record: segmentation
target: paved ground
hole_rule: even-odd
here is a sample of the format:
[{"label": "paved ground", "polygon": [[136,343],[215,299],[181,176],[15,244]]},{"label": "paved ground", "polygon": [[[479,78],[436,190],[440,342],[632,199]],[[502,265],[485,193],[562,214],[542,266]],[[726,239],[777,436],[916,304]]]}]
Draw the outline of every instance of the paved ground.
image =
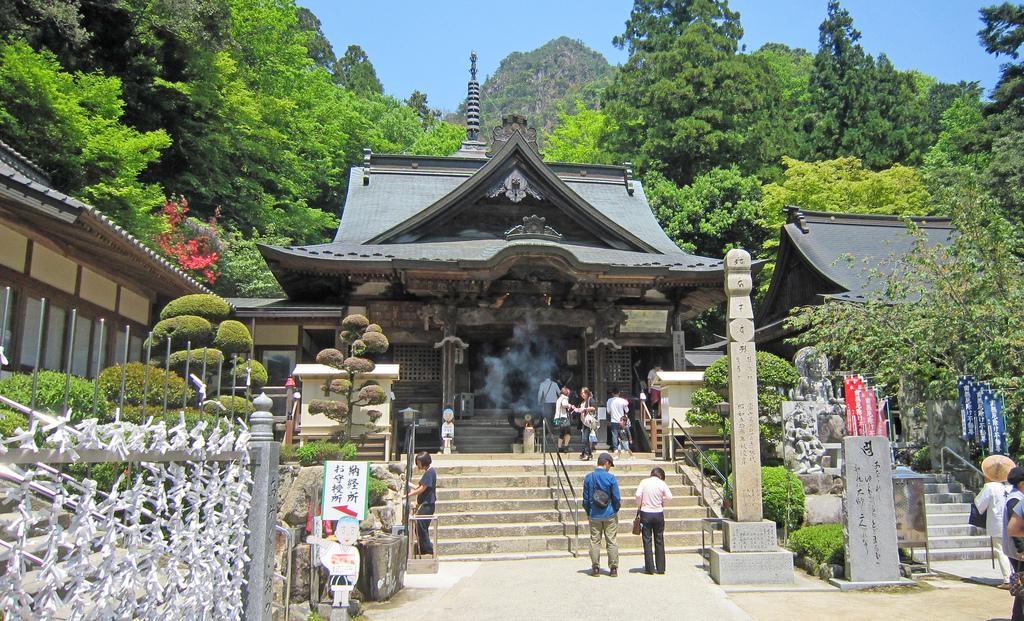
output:
[{"label": "paved ground", "polygon": [[438,575],[408,575],[405,589],[389,602],[370,605],[365,615],[369,621],[421,621],[425,619],[481,621],[529,618],[536,621],[592,618],[653,621],[683,619],[724,621],[753,619],[761,621],[819,619],[834,621],[935,621],[939,619],[1008,619],[1011,599],[1005,591],[960,580],[939,578],[928,580],[924,587],[890,592],[865,592],[843,593],[798,571],[795,586],[757,589],[749,587],[719,587],[712,582],[695,554],[670,555],[666,576],[651,576],[641,573],[642,557],[624,556],[619,578],[589,576],[587,559],[543,559],[519,561],[474,563],[443,563]]}]

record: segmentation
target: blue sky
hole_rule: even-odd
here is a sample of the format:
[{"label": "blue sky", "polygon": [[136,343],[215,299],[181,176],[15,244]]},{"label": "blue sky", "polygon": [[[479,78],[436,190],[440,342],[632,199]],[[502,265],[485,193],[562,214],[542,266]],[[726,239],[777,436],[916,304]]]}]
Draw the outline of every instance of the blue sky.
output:
[{"label": "blue sky", "polygon": [[[314,12],[338,55],[352,42],[361,45],[368,54],[387,93],[405,99],[415,88],[428,94],[430,105],[453,111],[465,96],[469,50],[477,50],[481,83],[511,51],[530,51],[563,34],[580,40],[601,53],[614,65],[626,61],[626,53],[611,46],[612,37],[621,33],[633,3],[627,0],[518,0],[510,2],[456,0],[424,1],[342,2],[335,0],[296,0]],[[979,81],[987,92],[997,83],[1001,59],[987,54],[978,43],[977,32],[981,27],[977,10],[996,1],[950,0],[847,0],[841,4],[853,15],[855,27],[863,33],[861,43],[870,54],[886,53],[899,69],[917,69],[948,82]],[[825,16],[827,0],[731,0],[730,7],[740,12],[745,34],[743,41],[750,52],[768,41],[816,51],[819,25]]]}]

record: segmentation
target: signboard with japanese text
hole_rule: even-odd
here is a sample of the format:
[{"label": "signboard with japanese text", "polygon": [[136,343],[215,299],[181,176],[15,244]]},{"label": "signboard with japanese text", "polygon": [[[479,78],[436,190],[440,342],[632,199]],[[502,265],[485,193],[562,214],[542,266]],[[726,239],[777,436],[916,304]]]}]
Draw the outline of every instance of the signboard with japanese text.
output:
[{"label": "signboard with japanese text", "polygon": [[661,334],[665,333],[668,325],[668,309],[628,309],[622,309],[625,314],[625,320],[619,325],[619,334],[625,334],[650,333]]},{"label": "signboard with japanese text", "polygon": [[321,514],[323,520],[365,519],[368,503],[368,490],[369,462],[355,461],[325,461],[324,466],[324,483]]},{"label": "signboard with japanese text", "polygon": [[353,546],[335,542],[331,542],[320,547],[319,558],[322,564],[332,576],[358,576],[360,561],[358,549]]}]

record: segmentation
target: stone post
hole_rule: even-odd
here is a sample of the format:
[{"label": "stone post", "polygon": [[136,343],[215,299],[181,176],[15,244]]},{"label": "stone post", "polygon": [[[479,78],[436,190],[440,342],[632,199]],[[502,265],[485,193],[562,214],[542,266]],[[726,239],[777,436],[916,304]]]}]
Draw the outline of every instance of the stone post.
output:
[{"label": "stone post", "polygon": [[733,502],[737,522],[759,522],[763,517],[761,486],[759,423],[756,376],[756,355],[753,340],[754,329],[752,308],[749,295],[752,288],[751,263],[749,254],[742,250],[732,249],[725,257],[725,288],[728,302],[727,321],[729,372],[729,394],[731,430],[730,440],[733,471],[735,480]]},{"label": "stone post", "polygon": [[250,417],[250,428],[251,436],[249,448],[253,478],[252,497],[248,521],[249,530],[248,551],[250,559],[247,569],[247,581],[245,589],[245,621],[271,621],[274,566],[275,526],[278,509],[278,483],[279,445],[273,438],[272,400],[262,392],[253,402],[255,410]]},{"label": "stone post", "polygon": [[752,288],[751,262],[749,253],[734,248],[725,257],[725,290],[727,297],[727,320],[729,371],[729,392],[731,431],[730,440],[733,471],[733,506],[736,519],[723,521],[723,548],[711,548],[709,557],[711,577],[719,584],[778,584],[793,583],[793,554],[778,547],[775,522],[763,519],[759,431],[753,315],[749,294]]}]

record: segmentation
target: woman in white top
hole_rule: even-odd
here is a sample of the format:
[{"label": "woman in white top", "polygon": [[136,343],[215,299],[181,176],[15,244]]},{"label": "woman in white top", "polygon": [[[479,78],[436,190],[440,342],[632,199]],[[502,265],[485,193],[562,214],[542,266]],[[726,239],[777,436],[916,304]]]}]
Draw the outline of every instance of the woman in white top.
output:
[{"label": "woman in white top", "polygon": [[[987,481],[974,500],[975,506],[979,512],[986,514],[986,533],[993,541],[999,565],[1005,584],[1012,570],[1008,558],[1002,549],[1002,542],[1004,523],[1004,511],[1008,495],[1013,491],[1012,486],[1006,482],[1006,474],[1013,465],[1013,462],[1002,456],[999,464],[992,464],[987,468],[983,465]],[[1002,461],[1009,462],[1008,464],[1001,463]],[[988,460],[996,456],[989,456]]]},{"label": "woman in white top", "polygon": [[567,452],[568,450],[571,438],[571,428],[570,415],[572,407],[569,401],[571,390],[566,386],[561,389],[558,399],[555,404],[555,410],[553,422],[558,437],[557,452]]},{"label": "woman in white top", "polygon": [[673,498],[669,486],[664,482],[665,476],[664,470],[658,466],[651,470],[651,476],[640,483],[635,494],[642,526],[642,537],[645,560],[645,574],[665,574],[664,525],[664,504]]}]

